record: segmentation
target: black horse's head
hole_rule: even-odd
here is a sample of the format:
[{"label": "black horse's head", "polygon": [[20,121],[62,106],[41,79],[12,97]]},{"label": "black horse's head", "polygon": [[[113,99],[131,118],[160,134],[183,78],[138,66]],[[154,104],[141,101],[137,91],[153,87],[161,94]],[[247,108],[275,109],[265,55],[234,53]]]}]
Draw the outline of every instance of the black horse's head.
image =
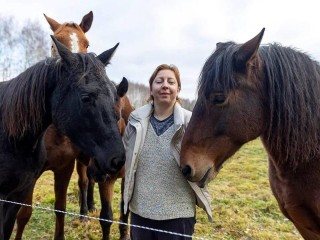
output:
[{"label": "black horse's head", "polygon": [[83,152],[87,154],[94,160],[95,172],[98,175],[116,172],[123,166],[125,159],[125,153],[120,134],[117,127],[117,123],[119,119],[119,114],[115,108],[116,101],[119,97],[116,89],[112,83],[108,78],[105,71],[105,67],[109,62],[113,55],[118,45],[104,52],[98,56],[91,54],[72,53],[52,36],[58,53],[61,58],[57,60],[59,67],[59,75],[55,77],[58,81],[51,88],[50,105],[53,123],[58,129],[62,133],[69,137],[73,143]]}]

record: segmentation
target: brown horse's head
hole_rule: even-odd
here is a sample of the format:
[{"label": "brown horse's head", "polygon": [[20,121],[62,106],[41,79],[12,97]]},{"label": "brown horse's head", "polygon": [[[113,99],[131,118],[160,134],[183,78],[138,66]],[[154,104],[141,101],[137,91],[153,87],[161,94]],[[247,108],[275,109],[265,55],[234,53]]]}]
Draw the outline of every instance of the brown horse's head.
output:
[{"label": "brown horse's head", "polygon": [[[80,52],[86,53],[89,45],[89,42],[85,35],[85,34],[91,27],[93,19],[93,14],[91,10],[90,12],[83,17],[81,22],[79,25],[72,22],[60,24],[55,20],[49,17],[44,14],[44,15],[50,26],[55,38],[73,52],[75,53]],[[55,48],[51,47],[51,52],[52,56],[56,56]]]},{"label": "brown horse's head", "polygon": [[261,63],[257,53],[264,32],[264,28],[257,36],[244,44],[239,45],[232,42],[222,43],[218,43],[215,51],[206,62],[202,70],[199,86],[198,97],[191,119],[184,136],[181,149],[181,166],[183,174],[191,181],[198,182],[200,187],[214,178],[221,168],[226,159],[233,155],[243,144],[260,136],[265,128],[264,121],[266,114],[264,110],[264,97],[261,93],[261,89],[263,74],[261,71]]}]

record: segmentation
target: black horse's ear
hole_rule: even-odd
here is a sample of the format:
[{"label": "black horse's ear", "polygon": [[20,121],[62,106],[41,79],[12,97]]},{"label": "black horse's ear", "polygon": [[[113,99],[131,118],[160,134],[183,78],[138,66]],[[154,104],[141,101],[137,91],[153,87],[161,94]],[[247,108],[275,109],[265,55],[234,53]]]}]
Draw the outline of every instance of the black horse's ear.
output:
[{"label": "black horse's ear", "polygon": [[75,57],[70,50],[61,43],[52,35],[51,36],[54,44],[53,45],[56,51],[60,58],[61,57],[66,63],[66,64],[70,66],[74,61]]},{"label": "black horse's ear", "polygon": [[263,28],[260,32],[260,33],[250,40],[243,44],[242,45],[236,53],[235,56],[234,60],[235,66],[238,71],[245,72],[247,68],[247,64],[255,57],[257,53],[262,39],[264,34],[265,28]]},{"label": "black horse's ear", "polygon": [[99,56],[96,57],[99,58],[102,63],[106,66],[110,63],[110,61],[114,54],[116,50],[119,45],[119,43],[117,43],[114,47],[108,50],[107,50],[99,55]]},{"label": "black horse's ear", "polygon": [[126,96],[124,95],[127,93],[128,89],[128,81],[124,76],[122,80],[117,86],[117,95],[120,97]]}]

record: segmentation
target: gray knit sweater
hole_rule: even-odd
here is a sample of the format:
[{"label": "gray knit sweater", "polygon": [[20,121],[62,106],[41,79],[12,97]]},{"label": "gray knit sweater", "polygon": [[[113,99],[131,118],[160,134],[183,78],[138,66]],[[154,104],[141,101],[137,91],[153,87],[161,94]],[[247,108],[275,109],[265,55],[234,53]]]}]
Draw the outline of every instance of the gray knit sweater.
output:
[{"label": "gray knit sweater", "polygon": [[135,180],[133,195],[129,205],[131,211],[145,218],[156,220],[164,220],[168,219],[192,217],[195,216],[195,212],[196,200],[194,192],[182,174],[170,150],[170,142],[174,133],[174,129],[173,125],[166,130],[162,135],[157,136],[149,121],[149,123],[144,144],[138,156],[138,163]]}]

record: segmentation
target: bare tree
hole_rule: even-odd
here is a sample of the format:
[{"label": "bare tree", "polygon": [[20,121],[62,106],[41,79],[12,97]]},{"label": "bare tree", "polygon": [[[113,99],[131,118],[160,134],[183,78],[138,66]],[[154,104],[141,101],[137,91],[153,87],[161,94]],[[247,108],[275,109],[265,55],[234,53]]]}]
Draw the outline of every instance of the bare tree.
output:
[{"label": "bare tree", "polygon": [[27,20],[21,30],[21,33],[19,41],[20,44],[24,53],[24,57],[25,61],[23,67],[26,68],[45,58],[48,54],[50,47],[49,35],[43,30],[38,22],[34,21]]},{"label": "bare tree", "polygon": [[17,48],[16,50],[17,35],[15,30],[16,28],[16,22],[15,22],[13,17],[4,16],[0,15],[0,75],[0,80],[4,81],[12,77],[13,71],[14,73],[13,67],[16,66],[14,63],[15,60],[14,57],[16,54]]},{"label": "bare tree", "polygon": [[18,26],[16,19],[12,16],[6,16],[0,15],[0,81],[4,81],[10,79],[40,60],[44,59],[44,57],[49,55],[50,44],[49,35],[43,30],[38,22],[33,22],[29,20],[25,21],[22,27]]}]

